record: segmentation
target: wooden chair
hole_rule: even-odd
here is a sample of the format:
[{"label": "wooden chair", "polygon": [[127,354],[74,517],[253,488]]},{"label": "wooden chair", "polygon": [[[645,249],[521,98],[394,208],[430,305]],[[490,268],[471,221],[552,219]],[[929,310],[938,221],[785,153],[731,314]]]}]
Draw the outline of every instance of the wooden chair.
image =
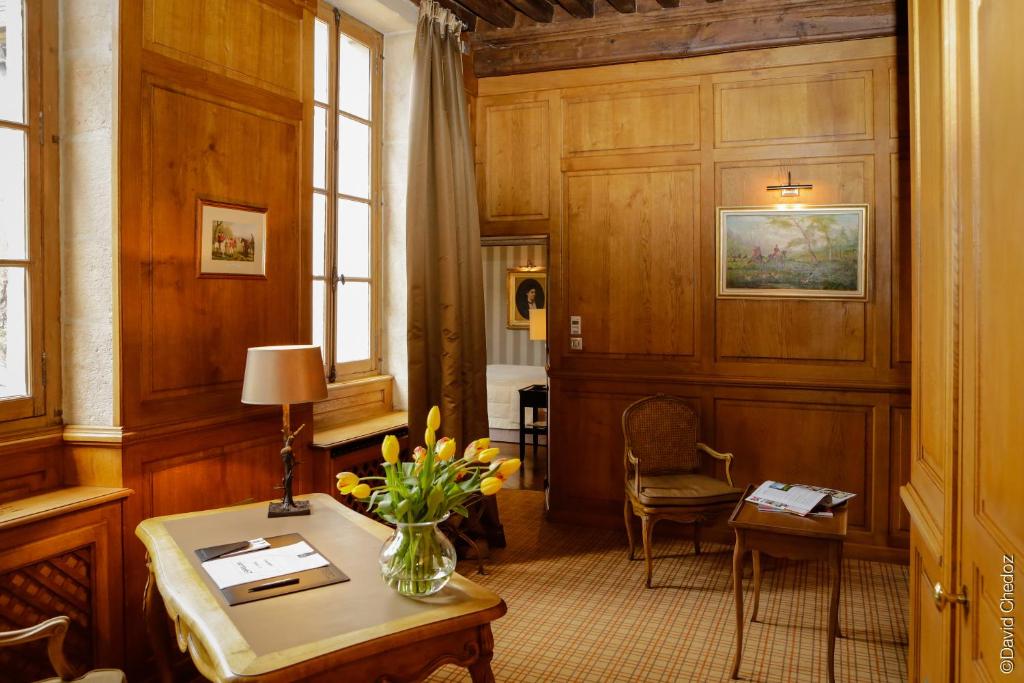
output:
[{"label": "wooden chair", "polygon": [[67,616],[58,616],[31,627],[13,631],[0,632],[0,648],[18,645],[47,638],[47,652],[51,665],[57,674],[56,678],[45,679],[39,683],[55,683],[59,681],[74,681],[86,683],[126,683],[125,674],[118,669],[96,669],[76,678],[74,670],[64,657],[63,650],[64,639],[71,621]]},{"label": "wooden chair", "polygon": [[[646,565],[646,585],[650,589],[652,580],[652,560],[651,547],[654,525],[664,519],[694,525],[695,554],[700,554],[700,526],[717,515],[732,510],[744,491],[733,486],[730,470],[733,454],[720,453],[697,441],[698,417],[680,398],[658,395],[638,400],[625,410],[622,419],[624,438],[625,496],[624,515],[628,539],[630,560],[634,559],[633,515],[641,517],[643,546]],[[725,462],[725,481],[703,473],[702,469],[710,470],[706,456]]]}]

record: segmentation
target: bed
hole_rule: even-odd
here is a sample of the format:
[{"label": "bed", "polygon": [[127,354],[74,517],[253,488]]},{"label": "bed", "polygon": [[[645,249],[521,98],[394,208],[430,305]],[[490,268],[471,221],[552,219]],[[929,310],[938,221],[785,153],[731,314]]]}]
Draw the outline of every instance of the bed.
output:
[{"label": "bed", "polygon": [[547,380],[545,369],[541,366],[503,365],[487,365],[487,393],[490,439],[497,441],[517,443],[519,426],[519,402],[518,389],[534,384],[545,384]]}]

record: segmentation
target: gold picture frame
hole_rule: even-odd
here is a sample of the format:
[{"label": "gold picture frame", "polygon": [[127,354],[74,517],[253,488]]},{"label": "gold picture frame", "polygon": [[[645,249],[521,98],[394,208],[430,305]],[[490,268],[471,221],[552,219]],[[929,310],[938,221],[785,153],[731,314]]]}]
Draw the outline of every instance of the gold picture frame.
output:
[{"label": "gold picture frame", "polygon": [[866,300],[868,296],[870,243],[869,208],[867,204],[837,204],[717,208],[716,277],[718,298],[784,298]]},{"label": "gold picture frame", "polygon": [[266,279],[267,208],[220,202],[200,197],[197,201],[196,220],[196,258],[197,278],[233,278]]},{"label": "gold picture frame", "polygon": [[545,268],[529,267],[509,269],[507,277],[507,329],[529,329],[529,308],[545,309],[547,304],[547,274]]}]

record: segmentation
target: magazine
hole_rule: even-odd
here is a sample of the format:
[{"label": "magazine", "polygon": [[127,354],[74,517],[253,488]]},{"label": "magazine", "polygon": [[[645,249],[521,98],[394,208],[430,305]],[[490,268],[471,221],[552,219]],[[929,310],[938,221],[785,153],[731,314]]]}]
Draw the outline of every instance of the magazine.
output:
[{"label": "magazine", "polygon": [[851,499],[855,494],[828,488],[798,484],[790,484],[768,480],[759,486],[746,500],[765,508],[770,508],[776,511],[788,512],[802,516],[806,516],[814,510],[828,510]]}]

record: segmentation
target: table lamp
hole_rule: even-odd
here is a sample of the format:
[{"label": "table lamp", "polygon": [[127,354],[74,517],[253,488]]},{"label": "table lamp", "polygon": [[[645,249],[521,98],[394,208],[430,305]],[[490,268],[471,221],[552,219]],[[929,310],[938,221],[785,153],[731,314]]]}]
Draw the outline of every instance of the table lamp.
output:
[{"label": "table lamp", "polygon": [[546,341],[546,309],[531,309],[529,312],[529,339],[532,341]]},{"label": "table lamp", "polygon": [[294,501],[292,490],[293,471],[296,463],[292,450],[293,440],[305,425],[292,433],[290,423],[290,405],[305,403],[323,399],[328,396],[320,347],[312,345],[252,347],[248,349],[241,400],[243,404],[262,405],[281,405],[283,410],[282,431],[284,446],[281,451],[284,474],[282,482],[283,496],[280,502],[271,502],[267,517],[278,517],[310,514],[309,501]]}]

